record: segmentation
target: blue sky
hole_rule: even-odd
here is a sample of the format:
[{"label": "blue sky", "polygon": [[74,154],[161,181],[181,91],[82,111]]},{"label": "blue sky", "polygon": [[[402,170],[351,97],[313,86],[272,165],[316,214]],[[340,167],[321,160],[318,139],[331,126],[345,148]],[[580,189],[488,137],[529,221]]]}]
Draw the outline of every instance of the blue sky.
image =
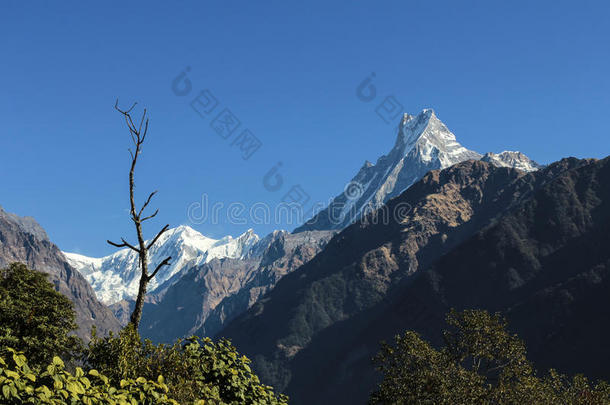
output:
[{"label": "blue sky", "polygon": [[[26,4],[11,1],[0,4],[0,90],[0,172],[2,176],[0,203],[7,211],[36,217],[61,249],[99,257],[114,251],[104,240],[134,236],[126,213],[129,136],[113,106],[117,97],[124,106],[135,101],[148,108],[151,120],[149,135],[136,176],[140,201],[153,188],[160,191],[153,205],[160,208],[159,220],[144,228],[150,236],[162,223],[188,224],[210,236],[237,235],[252,226],[261,235],[283,224],[230,223],[222,217],[214,223],[189,221],[187,209],[206,195],[210,204],[239,202],[249,207],[258,202],[274,206],[293,185],[300,185],[313,201],[324,201],[340,192],[366,159],[374,161],[393,146],[396,124],[386,124],[375,113],[375,104],[392,94],[410,113],[430,106],[465,146],[481,152],[519,149],[543,164],[567,156],[603,158],[610,153],[608,114],[610,110],[610,6],[608,2],[520,1],[386,1],[364,2],[293,1],[163,2],[43,2]],[[214,114],[227,107],[242,122],[236,133],[247,128],[263,143],[260,149],[246,161],[237,147],[218,135],[210,125]],[[218,109],[202,119],[188,104],[205,88],[218,100]],[[378,96],[367,104],[356,98],[356,87],[374,71]],[[193,90],[184,97],[172,92],[172,80],[186,68]],[[280,161],[281,189],[272,192],[263,187],[263,176]]]}]

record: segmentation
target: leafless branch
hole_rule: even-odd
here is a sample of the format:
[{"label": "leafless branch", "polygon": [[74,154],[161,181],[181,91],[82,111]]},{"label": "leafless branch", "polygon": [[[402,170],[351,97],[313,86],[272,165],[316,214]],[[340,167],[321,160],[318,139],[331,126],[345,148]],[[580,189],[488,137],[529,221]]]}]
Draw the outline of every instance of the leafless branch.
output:
[{"label": "leafless branch", "polygon": [[[150,202],[152,198],[157,192],[157,190],[155,190],[149,195],[146,201],[143,205],[138,214],[138,216],[142,216],[141,215],[147,206]],[[156,215],[155,213],[153,216]]]},{"label": "leafless branch", "polygon": [[[131,136],[133,142],[136,146],[136,157],[139,151],[139,146],[141,146],[145,139],[147,133],[149,120],[146,118],[147,112],[146,108],[144,110],[138,128],[135,124],[131,115],[131,111],[134,109],[138,102],[135,102],[128,110],[122,110],[118,105],[118,98],[115,104],[115,109],[123,115]],[[144,132],[142,132],[142,127],[144,124]]]},{"label": "leafless branch", "polygon": [[115,103],[115,109],[121,113],[124,114],[129,114],[137,104],[137,102],[134,102],[132,106],[127,110],[121,110],[118,106],[118,98]]},{"label": "leafless branch", "polygon": [[147,135],[149,121],[147,117],[145,124],[145,126],[142,137],[142,142],[144,141]]},{"label": "leafless branch", "polygon": [[[142,128],[142,124],[143,124],[146,117],[147,111],[148,110],[144,109],[143,112],[139,127],[138,132],[141,133]],[[145,134],[146,132],[146,127],[145,129]],[[148,120],[145,121],[148,123]]]},{"label": "leafless branch", "polygon": [[108,243],[113,246],[120,248],[124,247],[128,247],[133,250],[139,253],[140,251],[140,250],[127,242],[126,242],[124,238],[121,238],[122,243],[120,244],[107,240],[107,244]]},{"label": "leafless branch", "polygon": [[170,256],[166,258],[160,263],[159,263],[153,272],[149,277],[148,275],[148,280],[150,280],[154,278],[159,270],[164,266],[166,265],[170,265],[171,256]]},{"label": "leafless branch", "polygon": [[155,237],[148,245],[146,248],[146,249],[150,249],[158,239],[164,232],[168,230],[169,226],[169,224],[168,224],[164,226]]},{"label": "leafless branch", "polygon": [[122,239],[122,243],[117,243],[109,241],[107,242],[116,247],[128,247],[138,253],[141,273],[138,292],[134,309],[129,320],[137,328],[140,322],[147,286],[151,279],[155,277],[159,270],[164,266],[169,265],[170,257],[167,258],[160,263],[150,275],[148,275],[148,259],[149,249],[155,244],[162,234],[168,230],[169,224],[164,227],[152,240],[147,247],[144,237],[141,223],[155,217],[159,211],[157,210],[152,214],[142,218],[141,217],[157,191],[151,193],[139,210],[136,209],[135,198],[135,170],[138,158],[142,150],[142,146],[145,140],[148,130],[149,120],[147,116],[147,110],[144,109],[138,125],[135,124],[131,113],[138,103],[134,103],[129,109],[124,110],[119,107],[119,102],[117,98],[114,108],[122,114],[129,131],[133,146],[129,150],[131,158],[131,164],[129,172],[129,186],[130,216],[135,226],[138,239],[139,249]]},{"label": "leafless branch", "polygon": [[143,222],[150,219],[155,217],[158,213],[159,211],[157,208],[154,213],[146,217],[141,219],[140,221]]}]

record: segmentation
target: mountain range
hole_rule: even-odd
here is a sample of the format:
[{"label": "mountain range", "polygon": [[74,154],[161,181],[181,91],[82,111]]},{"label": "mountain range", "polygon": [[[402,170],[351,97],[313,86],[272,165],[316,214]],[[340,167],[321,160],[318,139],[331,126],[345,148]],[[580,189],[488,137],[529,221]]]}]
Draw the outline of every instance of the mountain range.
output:
[{"label": "mountain range", "polygon": [[[251,229],[236,237],[208,238],[185,224],[167,231],[150,252],[152,264],[172,255],[171,266],[164,267],[150,285],[140,326],[141,335],[159,343],[190,335],[227,337],[253,361],[253,367],[264,382],[289,395],[293,404],[328,403],[346,404],[363,403],[379,378],[370,362],[380,343],[406,330],[414,330],[435,344],[443,344],[439,332],[448,309],[480,308],[504,313],[512,330],[525,340],[530,358],[539,369],[554,368],[569,374],[580,372],[595,378],[609,378],[610,298],[610,160],[568,158],[543,166],[517,151],[481,154],[465,148],[429,108],[416,115],[402,116],[393,148],[373,164],[367,161],[327,208],[292,232],[277,230],[261,238]],[[0,212],[0,266],[16,259],[48,273],[58,289],[73,300],[82,332],[94,324],[106,332],[126,323],[136,294],[139,275],[136,255],[126,248],[101,259],[59,251],[33,219]]]},{"label": "mountain range", "polygon": [[295,404],[324,403],[348,404],[364,403],[378,378],[370,362],[381,342],[407,330],[415,330],[436,344],[442,344],[440,332],[445,313],[450,309],[480,308],[505,313],[513,330],[525,339],[531,359],[540,368],[553,367],[567,373],[584,372],[591,377],[608,378],[610,322],[610,158],[601,161],[566,159],[531,173],[472,160],[459,163],[447,169],[431,171],[403,193],[386,203],[390,208],[407,202],[413,209],[405,216],[385,223],[377,218],[382,209],[373,212],[336,235],[316,257],[278,282],[274,289],[220,332],[254,360],[254,367],[264,381],[287,393]]},{"label": "mountain range", "polygon": [[[416,116],[405,114],[399,123],[394,147],[374,165],[367,162],[340,195],[334,198],[328,207],[302,226],[294,230],[294,234],[307,232],[306,236],[296,237],[280,230],[260,239],[251,229],[236,238],[228,236],[218,240],[207,237],[187,226],[180,226],[165,233],[151,250],[151,262],[156,263],[168,256],[172,257],[171,265],[163,268],[151,282],[147,299],[148,308],[143,321],[143,334],[155,339],[169,341],[197,331],[209,334],[217,332],[227,320],[232,319],[246,309],[265,291],[270,290],[281,276],[295,269],[296,265],[289,265],[286,270],[268,277],[269,268],[268,249],[280,240],[292,244],[297,240],[305,244],[298,249],[320,251],[329,238],[329,234],[311,231],[338,231],[358,219],[364,214],[380,207],[391,198],[401,193],[432,169],[444,168],[469,159],[482,160],[501,167],[513,167],[526,171],[533,171],[542,167],[520,152],[490,153],[483,155],[467,149],[458,143],[455,136],[437,117],[433,110],[426,109]],[[93,258],[64,251],[67,261],[82,274],[92,286],[100,300],[111,307],[120,321],[126,323],[137,293],[139,276],[137,254],[128,248],[102,258]],[[180,323],[182,327],[162,328],[155,325],[168,324],[160,314],[178,311],[184,316],[184,308],[190,308],[193,312],[188,321],[168,320],[172,324]],[[166,294],[175,283],[190,293]],[[200,285],[197,289],[185,288],[196,280]],[[239,301],[243,304],[227,306],[227,300]],[[284,250],[288,258],[295,247]],[[252,289],[252,280],[257,280],[255,294]],[[299,259],[304,261],[314,256],[306,255]],[[222,315],[214,314],[222,308]]]},{"label": "mountain range", "polygon": [[[163,267],[149,285],[149,291],[153,292],[162,287],[175,281],[177,275],[185,269],[206,263],[216,258],[245,258],[260,239],[253,231],[249,230],[236,238],[228,236],[218,240],[207,237],[187,226],[180,226],[164,232],[150,251],[150,260],[154,263],[159,262],[168,256],[172,256],[171,265]],[[103,258],[93,258],[73,253],[63,252],[69,263],[80,271],[94,289],[99,299],[107,305],[113,304],[123,300],[133,300],[137,295],[139,279],[138,256],[133,250],[126,248]]]},{"label": "mountain range", "polygon": [[[247,309],[263,294],[273,287],[281,277],[313,257],[322,249],[334,231],[315,231],[292,235],[285,231],[274,231],[262,239],[250,229],[235,239],[230,236],[217,240],[207,237],[187,226],[179,226],[164,233],[150,251],[151,262],[157,262],[168,256],[172,256],[171,265],[163,268],[150,283],[140,329],[143,336],[162,342],[171,342],[177,338],[198,334],[213,335],[219,331],[224,324]],[[67,261],[81,272],[96,292],[99,299],[111,308],[117,318],[123,325],[127,323],[137,295],[139,276],[137,254],[130,249],[122,249],[104,258],[91,258],[77,254],[64,252]]]},{"label": "mountain range", "polygon": [[170,342],[180,337],[193,335],[204,336],[214,336],[230,321],[253,305],[259,298],[272,289],[281,278],[306,263],[322,250],[334,233],[330,231],[314,231],[291,234],[285,231],[275,231],[254,245],[243,258],[216,258],[205,263],[188,268],[175,284],[162,291],[155,291],[148,297],[140,327],[140,331],[142,335],[155,341]]},{"label": "mountain range", "polygon": [[96,298],[96,294],[84,277],[67,262],[63,254],[49,239],[42,227],[32,217],[22,217],[6,212],[0,206],[0,267],[4,267],[13,262],[23,262],[30,268],[48,274],[48,280],[54,285],[56,290],[68,297],[73,302],[76,315],[76,321],[79,327],[77,334],[82,338],[88,341],[93,325],[100,334],[106,334],[110,331],[116,331],[120,329],[119,323],[111,311]]}]

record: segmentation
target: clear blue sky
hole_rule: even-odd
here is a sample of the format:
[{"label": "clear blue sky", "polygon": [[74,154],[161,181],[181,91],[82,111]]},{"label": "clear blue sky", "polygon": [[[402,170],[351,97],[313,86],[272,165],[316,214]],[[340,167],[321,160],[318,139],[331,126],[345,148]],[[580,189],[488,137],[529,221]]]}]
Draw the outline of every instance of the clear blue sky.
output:
[{"label": "clear blue sky", "polygon": [[[0,4],[0,172],[2,176],[0,203],[7,211],[34,216],[62,249],[99,257],[115,250],[104,243],[107,238],[134,237],[127,215],[128,134],[113,106],[117,96],[124,105],[136,100],[150,110],[151,128],[136,178],[140,200],[148,190],[160,189],[154,205],[160,208],[159,220],[145,228],[150,235],[163,221],[175,225],[188,224],[187,207],[206,193],[210,202],[278,203],[291,185],[299,183],[314,201],[323,201],[340,192],[366,159],[373,161],[391,148],[395,139],[394,124],[386,125],[374,112],[376,102],[391,94],[412,114],[431,106],[465,146],[480,152],[518,149],[544,164],[566,156],[602,158],[610,153],[609,113],[610,109],[610,2],[554,1],[378,1],[372,2],[332,1],[118,2],[88,3],[77,1],[25,3],[7,1]],[[264,145],[248,160],[243,160],[238,150],[209,127],[212,117],[200,118],[188,104],[195,94],[206,88],[218,99],[220,108],[229,108]],[[209,236],[237,235],[253,224],[190,224]],[[262,178],[273,165],[282,161],[283,189],[272,193],[263,187]],[[356,98],[356,86],[374,71],[377,99],[367,104]],[[179,98],[171,90],[172,80],[188,65],[193,93]],[[261,235],[276,227],[272,224],[253,227]]]}]

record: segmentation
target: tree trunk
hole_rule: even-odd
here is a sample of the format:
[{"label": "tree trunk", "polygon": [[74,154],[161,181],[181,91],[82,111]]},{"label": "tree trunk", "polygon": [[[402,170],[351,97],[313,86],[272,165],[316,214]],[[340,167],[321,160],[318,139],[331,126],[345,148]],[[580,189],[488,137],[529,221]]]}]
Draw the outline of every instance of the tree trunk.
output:
[{"label": "tree trunk", "polygon": [[[144,301],[147,289],[147,285],[149,281],[148,276],[147,253],[146,247],[143,241],[140,245],[141,252],[140,257],[141,275],[140,277],[138,293],[134,309],[130,317],[130,321],[134,326],[137,331],[138,329],[141,318],[143,309]],[[142,249],[143,245],[144,247],[143,251]]]},{"label": "tree trunk", "polygon": [[146,108],[144,112],[138,128],[134,123],[130,114],[131,110],[135,107],[136,103],[128,110],[124,111],[118,108],[118,99],[114,108],[123,115],[135,147],[135,151],[129,150],[132,158],[129,174],[129,184],[130,216],[136,228],[138,243],[138,248],[130,244],[122,238],[122,243],[115,243],[108,240],[107,242],[116,247],[127,247],[138,253],[140,266],[140,276],[138,293],[134,309],[130,317],[130,321],[137,331],[141,319],[144,302],[148,284],[162,267],[168,265],[171,257],[166,258],[158,264],[150,276],[148,272],[148,251],[163,233],[168,229],[169,225],[166,225],[148,245],[144,239],[142,228],[143,222],[156,216],[158,212],[158,209],[151,215],[142,218],[142,214],[157,191],[151,193],[139,211],[136,208],[134,194],[135,185],[134,176],[137,160],[140,154],[142,145],[146,137],[149,122],[146,116]]}]

